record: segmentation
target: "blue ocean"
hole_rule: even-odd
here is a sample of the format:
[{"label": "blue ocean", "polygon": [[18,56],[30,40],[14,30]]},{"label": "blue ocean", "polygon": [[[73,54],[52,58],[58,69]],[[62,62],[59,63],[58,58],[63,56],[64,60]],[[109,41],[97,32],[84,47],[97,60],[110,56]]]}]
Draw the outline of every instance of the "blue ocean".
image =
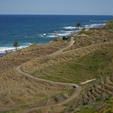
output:
[{"label": "blue ocean", "polygon": [[43,43],[47,43],[52,40],[56,38],[56,36],[62,37],[63,36],[67,36],[71,34],[73,32],[77,31],[78,29],[76,26],[77,23],[81,23],[82,26],[88,28],[95,28],[99,26],[103,25],[107,22],[112,19],[112,16],[83,16],[65,15],[0,15],[0,52],[4,52],[5,50],[9,50],[13,49],[13,44],[14,42],[18,42],[20,46],[20,48],[28,46],[33,43],[35,43],[37,42],[41,44]]}]

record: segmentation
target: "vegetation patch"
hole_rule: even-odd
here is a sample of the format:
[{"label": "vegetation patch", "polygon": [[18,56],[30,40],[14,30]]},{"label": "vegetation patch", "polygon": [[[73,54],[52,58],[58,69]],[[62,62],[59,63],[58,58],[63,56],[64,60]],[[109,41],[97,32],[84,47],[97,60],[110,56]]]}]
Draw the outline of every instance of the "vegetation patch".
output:
[{"label": "vegetation patch", "polygon": [[113,30],[113,20],[112,20],[106,24],[105,29],[109,30]]},{"label": "vegetation patch", "polygon": [[78,59],[79,60],[74,60],[74,59],[70,61],[58,64],[59,65],[54,65],[47,67],[43,69],[35,70],[32,74],[33,76],[37,76],[37,74],[40,78],[47,79],[54,81],[70,82],[79,83],[86,80],[94,78],[98,78],[102,73],[103,75],[107,73],[112,74],[113,71],[111,67],[113,64],[112,60],[113,58],[113,50],[112,52],[113,47],[108,47],[108,48],[96,51],[96,52],[90,54]]}]

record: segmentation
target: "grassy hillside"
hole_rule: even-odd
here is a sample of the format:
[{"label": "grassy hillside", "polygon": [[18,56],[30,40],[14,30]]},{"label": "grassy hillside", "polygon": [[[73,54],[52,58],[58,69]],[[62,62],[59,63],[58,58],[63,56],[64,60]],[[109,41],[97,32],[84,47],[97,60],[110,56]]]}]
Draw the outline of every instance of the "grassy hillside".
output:
[{"label": "grassy hillside", "polygon": [[[75,43],[71,48],[67,50],[63,53],[61,55],[38,58],[32,60],[28,62],[22,67],[23,71],[30,73],[34,76],[55,81],[58,81],[79,83],[86,80],[91,79],[96,77],[97,81],[83,87],[83,91],[82,91],[80,96],[76,101],[76,99],[71,102],[67,105],[65,106],[65,110],[60,113],[112,113],[112,102],[113,86],[112,88],[113,83],[112,79],[113,71],[113,51],[112,53],[113,47],[113,22],[111,21],[102,29],[91,29],[87,30],[85,29],[79,33],[75,39]],[[49,108],[50,113],[55,112],[56,108],[55,110],[51,108],[52,112]],[[43,113],[43,109],[42,112],[40,110],[40,113],[42,113]],[[38,110],[37,113],[39,113],[39,112]]]},{"label": "grassy hillside", "polygon": [[[113,68],[113,21],[109,21],[103,29],[85,29],[80,32],[77,36],[73,35],[75,38],[75,42],[73,46],[62,53],[58,55],[45,56],[56,51],[64,47],[68,44],[68,41],[58,40],[59,41],[54,41],[48,44],[42,45],[33,45],[27,48],[23,49],[4,57],[0,61],[0,109],[1,111],[4,107],[7,111],[2,113],[21,113],[23,110],[41,106],[52,105],[63,101],[71,96],[73,92],[73,88],[58,85],[54,85],[44,82],[37,81],[20,74],[16,71],[16,67],[24,63],[22,70],[28,73],[32,74],[32,76],[54,81],[68,82],[81,84],[80,83],[90,79],[96,78],[97,80],[89,84],[82,87],[82,91],[79,97],[70,102],[64,106],[50,107],[40,110],[29,113],[112,113],[113,97]],[[11,110],[11,108],[14,109],[16,110]]]},{"label": "grassy hillside", "polygon": [[77,35],[75,39],[75,44],[68,50],[72,49],[75,49],[88,46],[94,44],[106,42],[111,42],[113,39],[113,20],[109,22],[105,25],[105,27],[101,29],[84,29]]},{"label": "grassy hillside", "polygon": [[[68,44],[68,40],[67,42],[60,39],[57,41],[53,41],[48,44],[40,45],[31,45],[30,47],[20,50],[8,55],[1,58],[0,59],[0,109],[4,108],[6,109],[11,108],[26,107],[24,108],[31,106],[40,106],[40,104],[45,105],[47,102],[49,98],[54,97],[54,99],[56,94],[57,96],[64,93],[65,94],[68,96],[68,91],[66,90],[72,90],[70,89],[65,89],[67,88],[63,86],[53,85],[43,82],[33,80],[23,76],[16,71],[16,67],[29,60],[43,55],[49,54],[58,50],[61,48],[62,48]],[[44,103],[45,99],[47,101]],[[52,102],[54,100],[53,98]]]},{"label": "grassy hillside", "polygon": [[112,108],[113,104],[113,75],[109,74],[106,75],[108,76],[103,77],[102,75],[101,78],[96,81],[97,82],[89,85],[90,86],[85,86],[85,87],[80,96],[77,100],[75,100],[71,103],[67,105],[67,107],[63,113],[112,113],[113,111],[113,106]]},{"label": "grassy hillside", "polygon": [[109,21],[111,22],[108,22],[104,28],[105,29],[109,30],[113,32],[112,29],[113,31],[113,20]]},{"label": "grassy hillside", "polygon": [[[66,108],[62,113],[111,113],[113,112],[113,55],[112,51],[113,49],[111,46],[110,48],[106,47],[106,49],[99,51],[95,52],[95,54],[99,56],[99,54],[104,53],[102,57],[101,55],[102,60],[104,58],[105,58],[103,61],[102,64],[103,64],[108,60],[105,59],[108,59],[109,59],[110,64],[109,66],[107,62],[106,65],[103,65],[102,69],[102,72],[100,74],[101,76],[97,79],[96,83],[94,83],[84,86],[83,90],[80,97],[76,100],[75,99],[72,103],[68,104]],[[112,31],[113,31],[113,21],[111,21],[105,26],[104,30],[105,29]],[[90,64],[90,61],[86,56],[82,59],[83,61],[85,57],[86,64]],[[92,63],[95,67],[95,63],[99,60],[96,60],[94,64]],[[106,58],[105,57],[105,56],[109,54],[111,57],[107,56]],[[97,73],[100,67],[100,65],[97,69]],[[88,57],[90,56],[89,54]],[[106,69],[104,68],[107,67]],[[92,60],[93,62],[93,59]],[[101,66],[101,63],[100,64]]]},{"label": "grassy hillside", "polygon": [[[110,75],[113,71],[111,67],[113,66],[112,64],[113,54],[113,44],[109,46],[111,47],[106,48],[106,47],[102,49],[98,50],[93,53],[87,55],[81,58],[75,59],[74,58],[70,60],[69,61],[65,60],[60,63],[60,62],[57,64],[54,63],[53,65],[50,60],[48,64],[50,66],[43,66],[42,65],[42,69],[41,67],[42,63],[40,66],[41,69],[39,69],[32,72],[33,77],[34,76],[37,76],[44,79],[48,79],[54,81],[56,81],[71,82],[78,83],[84,81],[88,79],[92,79],[96,77],[96,78],[100,76],[101,73],[106,74],[106,73],[110,73]],[[55,63],[58,59],[55,61],[54,61]],[[50,63],[51,63],[50,65],[49,64]],[[76,51],[75,52],[76,54]]]}]

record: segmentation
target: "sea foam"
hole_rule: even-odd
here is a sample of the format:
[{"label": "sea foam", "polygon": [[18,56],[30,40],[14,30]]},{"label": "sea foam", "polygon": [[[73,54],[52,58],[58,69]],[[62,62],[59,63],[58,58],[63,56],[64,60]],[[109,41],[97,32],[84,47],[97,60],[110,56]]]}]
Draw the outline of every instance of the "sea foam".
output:
[{"label": "sea foam", "polygon": [[[15,51],[15,47],[0,47],[0,53],[5,53],[6,51],[11,52]],[[19,46],[18,49],[20,49],[28,47],[29,46]]]},{"label": "sea foam", "polygon": [[90,25],[85,25],[85,28],[103,28],[105,24],[92,24]]},{"label": "sea foam", "polygon": [[68,36],[72,33],[74,32],[72,31],[62,31],[64,30],[54,33],[50,33],[46,36],[48,37],[51,38],[59,37]]},{"label": "sea foam", "polygon": [[62,27],[67,30],[72,30],[77,28],[78,27],[68,26],[66,27]]}]

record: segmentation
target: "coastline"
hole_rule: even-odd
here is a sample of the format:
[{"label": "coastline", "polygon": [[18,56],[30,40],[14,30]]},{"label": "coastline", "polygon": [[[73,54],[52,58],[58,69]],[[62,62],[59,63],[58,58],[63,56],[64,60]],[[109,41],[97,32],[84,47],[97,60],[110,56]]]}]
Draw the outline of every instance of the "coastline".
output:
[{"label": "coastline", "polygon": [[[102,26],[107,22],[112,19],[112,16],[108,16],[104,15],[103,16],[89,15],[80,15],[82,16],[76,15],[71,16],[69,15],[65,16],[61,15],[57,16],[42,15],[32,16],[34,15],[24,16],[20,15],[14,16],[8,15],[4,16],[2,15],[0,20],[1,24],[0,29],[2,29],[0,32],[0,53],[4,53],[7,50],[14,50],[13,43],[17,41],[22,48],[26,46],[27,47],[31,44],[38,42],[38,44],[43,44],[48,43],[48,42],[53,40],[57,37],[69,36],[73,34],[78,30],[77,23],[80,23],[82,27],[87,28],[97,28]],[[8,27],[7,22],[7,17],[10,25]],[[21,17],[21,21],[20,19]]]},{"label": "coastline", "polygon": [[[84,29],[100,29],[104,27],[106,23],[104,24],[97,24],[85,25],[85,26],[71,32],[69,32],[71,33],[66,36],[64,36],[70,38],[69,37],[76,34]],[[0,58],[7,55],[17,51],[15,49],[14,47],[8,47],[10,48],[6,47],[9,49],[5,49],[1,51],[0,52]],[[22,46],[18,47],[18,50],[28,47],[33,44],[29,44],[28,46]],[[54,40],[55,39],[52,40],[48,42],[47,43],[48,43]],[[41,43],[41,45],[45,44],[45,43]],[[63,38],[63,36],[61,37],[58,38]],[[71,26],[70,25],[70,27],[71,27]],[[73,27],[72,28],[73,30]],[[56,36],[56,38],[57,38],[57,37]],[[5,47],[4,46],[4,48],[5,48]],[[6,53],[6,51],[7,51],[7,52]]]},{"label": "coastline", "polygon": [[[68,100],[72,99],[69,103],[69,100],[66,107],[67,113],[70,109],[70,105],[74,108],[80,102],[80,106],[81,107],[84,107],[84,104],[82,106],[81,103],[84,103],[84,95],[88,95],[91,87],[94,91],[98,86],[94,87],[95,84],[97,85],[101,83],[102,78],[99,78],[103,75],[104,76],[103,80],[105,82],[111,80],[104,78],[109,74],[110,78],[112,73],[112,67],[111,69],[112,64],[111,60],[113,52],[112,53],[113,45],[113,31],[112,33],[113,26],[109,26],[109,21],[104,28],[100,29],[91,29],[87,28],[70,37],[72,38],[66,41],[61,39],[55,40],[48,44],[38,45],[35,44],[30,47],[23,49],[19,50],[1,58],[0,60],[1,66],[1,97],[5,95],[8,96],[3,100],[3,104],[0,105],[5,107],[3,110],[7,110],[7,112],[13,112],[13,108],[19,112],[23,112],[19,110],[23,110],[25,112],[31,110],[36,110],[31,112],[37,112],[36,109],[42,107],[42,113],[43,111],[43,106],[46,107],[47,105],[47,111],[53,112],[57,112],[55,105],[55,110],[49,109],[48,105],[52,106],[51,105],[64,102]],[[78,91],[74,85],[71,86],[71,89],[68,89],[68,87],[60,87],[60,84],[65,83],[77,83],[82,86],[81,82],[85,83],[90,82],[88,81],[92,82],[87,85],[83,86],[83,92],[77,99],[81,99],[77,102],[75,97],[71,98],[75,91],[73,90]],[[102,90],[98,97],[97,97],[92,101],[92,96],[88,96],[85,100],[86,102],[91,100],[91,102],[99,102],[99,106],[102,100],[96,101],[96,98],[100,97],[103,90]],[[57,83],[59,82],[63,82],[58,85],[53,83]],[[95,83],[92,81],[98,79]],[[108,69],[110,69],[110,73],[108,73]],[[26,99],[24,95],[28,95]],[[106,91],[111,91],[111,88]],[[95,93],[91,95],[96,96]],[[47,82],[51,80],[53,82]],[[104,98],[106,98],[110,95],[108,95]],[[103,74],[105,71],[105,76]],[[67,96],[63,99],[61,98]],[[62,107],[60,103],[60,108]],[[44,107],[44,112],[46,111]],[[9,108],[12,106],[12,109]],[[56,98],[58,98],[57,100],[56,102]],[[112,27],[112,29],[109,28]],[[7,101],[7,106],[6,104]],[[89,105],[91,104],[86,104]],[[95,104],[94,107],[95,109]]]}]

